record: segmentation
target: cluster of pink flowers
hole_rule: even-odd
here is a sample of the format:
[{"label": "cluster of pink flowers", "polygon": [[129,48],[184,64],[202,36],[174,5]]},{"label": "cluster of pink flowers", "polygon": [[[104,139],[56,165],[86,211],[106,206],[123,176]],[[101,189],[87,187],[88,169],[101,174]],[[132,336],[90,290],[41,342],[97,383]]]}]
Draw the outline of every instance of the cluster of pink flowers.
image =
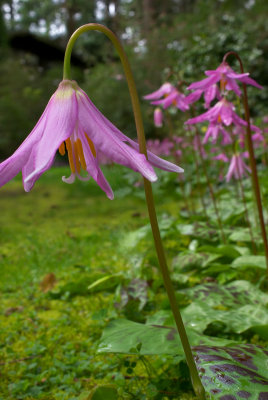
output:
[{"label": "cluster of pink flowers", "polygon": [[[207,122],[208,126],[202,141],[203,144],[211,143],[214,145],[220,140],[220,146],[227,146],[236,141],[238,142],[236,153],[231,158],[222,152],[212,158],[219,161],[230,162],[228,171],[226,175],[227,182],[233,177],[236,179],[246,175],[249,169],[243,160],[245,157],[245,151],[244,153],[247,122],[236,113],[234,104],[228,98],[228,94],[233,91],[237,96],[241,96],[241,91],[238,82],[254,86],[261,89],[262,87],[246,73],[236,73],[226,62],[222,62],[216,70],[212,70],[204,71],[207,77],[197,82],[192,83],[187,89],[193,91],[189,94],[185,95],[172,85],[166,82],[156,91],[143,97],[147,100],[150,100],[152,105],[157,105],[154,115],[155,126],[159,127],[163,125],[163,113],[159,105],[164,109],[173,106],[184,112],[189,110],[190,106],[204,96],[204,105],[207,111],[193,118],[188,119],[185,124],[190,127],[194,124]],[[255,147],[265,143],[261,129],[251,123],[251,130],[255,132],[252,137]],[[196,137],[194,136],[193,148],[197,149]],[[268,123],[268,116],[263,121],[265,125]],[[268,128],[264,127],[264,132],[268,131]],[[203,145],[201,149],[205,157]]]},{"label": "cluster of pink flowers", "polygon": [[[249,77],[248,73],[237,74],[225,61],[216,70],[206,71],[205,73],[208,77],[200,81],[192,83],[187,89],[194,90],[190,96],[196,100],[200,98],[203,92],[205,99],[205,107],[210,109],[201,115],[187,120],[186,123],[190,125],[203,122],[208,122],[208,127],[202,143],[206,143],[210,140],[214,145],[220,136],[222,138],[221,145],[223,146],[231,144],[235,138],[239,145],[243,149],[245,141],[245,129],[247,122],[236,114],[235,107],[232,102],[227,99],[228,92],[233,91],[237,96],[241,96],[241,91],[237,82],[238,81],[254,86],[261,89],[262,88],[256,81]],[[226,175],[226,180],[228,183],[233,176],[236,179],[243,178],[250,170],[242,159],[248,154],[237,150],[231,158],[228,171]],[[264,140],[261,129],[251,123],[251,130],[255,132],[252,138],[256,146]],[[213,158],[227,162],[229,161],[226,155],[221,154]],[[211,107],[211,102],[216,99],[219,100]],[[229,126],[233,129],[226,130]],[[220,81],[220,87],[216,86]]]}]

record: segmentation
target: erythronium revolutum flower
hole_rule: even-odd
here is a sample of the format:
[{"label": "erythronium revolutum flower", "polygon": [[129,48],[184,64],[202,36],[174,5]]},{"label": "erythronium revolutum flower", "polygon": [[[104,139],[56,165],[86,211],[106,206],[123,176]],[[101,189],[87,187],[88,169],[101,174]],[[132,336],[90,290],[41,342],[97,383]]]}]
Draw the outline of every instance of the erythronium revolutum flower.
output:
[{"label": "erythronium revolutum flower", "polygon": [[[238,116],[234,111],[235,108],[234,105],[225,98],[220,99],[213,107],[204,113],[196,117],[190,119],[185,122],[187,124],[193,124],[208,121],[212,123],[218,123],[222,122],[224,125],[228,126],[232,124],[243,126],[247,126],[247,122]],[[257,132],[261,132],[259,128],[251,124],[251,129]]]},{"label": "erythronium revolutum flower", "polygon": [[165,109],[173,105],[179,109],[184,112],[185,111],[189,109],[189,106],[186,100],[186,96],[175,88],[171,91],[171,92],[162,99],[153,101],[152,100],[151,104],[156,105],[162,105],[164,109]]},{"label": "erythronium revolutum flower", "polygon": [[[102,153],[114,162],[121,164],[141,173],[147,180],[154,182],[157,178],[152,165],[168,171],[183,172],[181,168],[148,152],[148,161],[138,150],[138,144],[119,131],[111,122],[106,119],[94,105],[83,90],[79,88],[75,81],[63,80],[51,98],[44,112],[33,130],[13,155],[0,164],[0,187],[9,181],[22,170],[22,176],[25,191],[30,191],[36,181],[53,163],[57,149],[63,156],[67,149],[71,173],[69,178],[61,178],[68,183],[72,183],[76,177],[82,180],[93,178],[107,195],[109,199],[113,199],[113,193],[99,166],[98,159],[98,152]],[[86,178],[80,175],[81,169],[85,170]]]},{"label": "erythronium revolutum flower", "polygon": [[221,153],[211,158],[214,160],[220,161],[227,162],[229,161],[228,157],[223,153]]},{"label": "erythronium revolutum flower", "polygon": [[166,82],[157,90],[143,97],[144,99],[149,100],[157,100],[169,94],[175,89],[173,85],[167,82]]},{"label": "erythronium revolutum flower", "polygon": [[221,90],[232,90],[239,96],[241,95],[241,91],[236,81],[239,80],[239,81],[256,87],[262,90],[262,86],[257,83],[256,81],[249,77],[249,73],[244,73],[238,74],[229,66],[227,62],[223,62],[216,70],[209,70],[204,73],[209,77],[200,81],[192,83],[187,89],[192,90],[203,89],[201,90],[207,89],[216,83],[221,81]]},{"label": "erythronium revolutum flower", "polygon": [[203,92],[204,94],[205,104],[205,108],[209,108],[211,103],[216,97],[219,101],[220,97],[220,91],[217,85],[218,84],[212,84],[212,85],[206,88],[202,89],[198,89],[194,91],[185,98],[185,101],[189,104],[191,104],[199,100],[202,94]]},{"label": "erythronium revolutum flower", "polygon": [[242,177],[247,175],[247,172],[251,172],[250,168],[247,166],[243,160],[243,157],[248,157],[248,152],[243,152],[245,153],[237,153],[232,156],[230,164],[228,171],[226,175],[226,181],[229,182],[233,176],[236,180],[243,178]]},{"label": "erythronium revolutum flower", "polygon": [[163,114],[162,110],[158,107],[154,110],[154,123],[156,127],[162,127],[163,125]]},{"label": "erythronium revolutum flower", "polygon": [[203,144],[206,144],[210,138],[212,139],[212,143],[215,144],[218,138],[220,133],[222,134],[222,140],[221,144],[224,145],[231,144],[232,142],[232,140],[229,134],[224,128],[224,127],[221,122],[215,121],[214,122],[210,122],[210,123],[207,130],[203,140]]}]

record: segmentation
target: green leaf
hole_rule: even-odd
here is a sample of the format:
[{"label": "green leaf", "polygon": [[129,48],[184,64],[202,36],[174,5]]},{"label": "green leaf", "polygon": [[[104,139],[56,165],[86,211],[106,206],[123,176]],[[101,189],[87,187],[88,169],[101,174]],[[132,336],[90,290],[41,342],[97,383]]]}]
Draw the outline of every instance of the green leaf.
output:
[{"label": "green leaf", "polygon": [[237,258],[237,257],[241,256],[241,253],[237,251],[237,250],[234,246],[230,245],[221,245],[216,247],[214,246],[206,245],[208,246],[203,246],[198,249],[198,251],[203,252],[219,254],[228,258],[233,259]]},{"label": "green leaf", "polygon": [[102,385],[104,386],[99,386],[95,388],[92,392],[85,392],[80,395],[78,399],[79,400],[117,400],[118,398],[117,390],[115,386],[109,385]]},{"label": "green leaf", "polygon": [[268,353],[266,349],[250,344],[240,344],[230,347],[216,347],[212,348],[207,346],[199,346],[193,347],[193,351],[200,376],[207,394],[207,398],[211,400],[239,400],[243,399],[256,400],[267,400],[268,396],[268,378],[267,357]]},{"label": "green leaf", "polygon": [[94,293],[100,291],[106,290],[110,290],[114,288],[115,286],[119,285],[122,280],[122,276],[119,274],[114,274],[106,276],[105,276],[97,280],[88,286],[88,289],[90,293]]},{"label": "green leaf", "polygon": [[198,252],[200,253],[190,252],[185,252],[180,254],[173,260],[173,266],[176,271],[177,267],[179,271],[186,271],[194,267],[200,267],[204,268],[222,256],[219,254],[204,253]]},{"label": "green leaf", "polygon": [[[136,349],[138,344],[141,344],[140,354],[145,355],[155,355],[168,354],[180,356],[184,359],[184,353],[179,336],[176,329],[174,327],[160,326],[150,326],[122,319],[111,321],[104,330],[98,346],[98,353],[111,353],[134,354],[138,352],[132,349]],[[208,345],[226,345],[234,342],[224,339],[209,337],[198,333],[194,330],[188,327],[187,332],[191,345],[196,345],[200,343]]]},{"label": "green leaf", "polygon": [[249,267],[265,269],[267,268],[266,265],[266,261],[265,256],[246,255],[247,256],[243,256],[239,257],[233,261],[232,266],[236,268],[245,268]]},{"label": "green leaf", "polygon": [[[268,339],[268,332],[265,328],[268,323],[268,315],[266,305],[268,302],[268,295],[262,292],[247,281],[235,281],[225,286],[221,286],[215,283],[200,285],[193,288],[182,290],[182,292],[194,300],[191,304],[182,310],[182,317],[185,325],[199,332],[203,332],[211,323],[220,322],[225,325],[225,331],[238,333],[242,333],[249,329],[251,329],[264,339]],[[171,311],[164,311],[162,310],[147,318],[147,324],[168,325],[174,325],[173,319]]]}]

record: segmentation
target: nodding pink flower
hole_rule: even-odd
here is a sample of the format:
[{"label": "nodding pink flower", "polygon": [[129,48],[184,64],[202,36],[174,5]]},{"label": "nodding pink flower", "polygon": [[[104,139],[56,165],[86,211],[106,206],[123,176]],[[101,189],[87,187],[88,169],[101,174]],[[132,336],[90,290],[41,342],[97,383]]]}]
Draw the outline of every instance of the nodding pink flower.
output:
[{"label": "nodding pink flower", "polygon": [[190,90],[207,89],[216,83],[220,81],[222,90],[232,90],[239,96],[241,95],[241,91],[236,81],[237,80],[242,82],[256,87],[262,90],[262,86],[257,83],[256,81],[249,77],[249,73],[243,73],[237,74],[226,62],[222,62],[216,70],[209,70],[204,73],[209,77],[200,81],[192,83],[188,88]]},{"label": "nodding pink flower", "polygon": [[186,101],[186,97],[185,95],[174,88],[165,98],[160,100],[152,101],[151,104],[156,105],[162,105],[164,109],[165,109],[173,105],[179,109],[184,112],[185,111],[189,109],[189,105]]},{"label": "nodding pink flower", "polygon": [[[58,149],[62,156],[67,150],[71,172],[70,178],[63,177],[63,182],[72,183],[77,176],[80,180],[88,180],[91,176],[98,184],[111,200],[113,197],[113,193],[99,166],[99,151],[114,162],[121,164],[141,173],[145,178],[154,182],[157,178],[152,165],[168,171],[182,172],[181,168],[148,152],[148,160],[140,153],[138,144],[119,131],[111,122],[106,119],[94,105],[83,90],[79,88],[75,81],[63,80],[51,98],[46,108],[38,122],[32,131],[17,150],[6,160],[0,164],[0,187],[9,181],[22,170],[22,177],[25,191],[30,191],[36,181],[52,164]],[[85,177],[80,175],[81,169],[85,170]]]},{"label": "nodding pink flower", "polygon": [[244,153],[237,153],[232,156],[230,164],[228,171],[226,175],[226,181],[229,182],[233,176],[236,180],[243,178],[245,176],[247,176],[247,172],[251,172],[250,168],[247,166],[243,160],[243,157],[245,157],[249,154],[246,152]]},{"label": "nodding pink flower", "polygon": [[215,144],[218,138],[220,133],[222,134],[222,140],[221,144],[223,145],[227,145],[232,143],[231,137],[230,136],[228,132],[226,131],[221,123],[216,121],[217,122],[210,122],[210,123],[206,132],[205,136],[203,140],[203,144],[206,144],[210,138],[212,139],[212,143]]},{"label": "nodding pink flower", "polygon": [[205,108],[209,108],[211,103],[216,97],[219,101],[220,97],[220,92],[218,87],[217,84],[214,84],[205,89],[198,89],[194,91],[189,95],[185,99],[188,104],[191,104],[199,100],[202,94],[203,92],[204,94],[205,104]]},{"label": "nodding pink flower", "polygon": [[162,127],[163,125],[163,115],[162,111],[158,106],[154,111],[154,123],[156,127]]},{"label": "nodding pink flower", "polygon": [[145,96],[143,96],[144,99],[149,100],[156,100],[169,94],[175,89],[173,85],[167,82],[166,82],[157,90]]},{"label": "nodding pink flower", "polygon": [[[234,111],[235,107],[232,103],[226,100],[226,98],[223,98],[218,102],[210,109],[206,112],[194,118],[187,120],[184,124],[193,124],[208,121],[212,123],[222,123],[227,126],[232,124],[243,126],[247,126],[247,122],[239,117]],[[261,129],[251,124],[251,129],[259,133]]]},{"label": "nodding pink flower", "polygon": [[229,160],[229,158],[223,153],[221,153],[216,156],[212,157],[213,161],[214,160],[225,162],[228,162]]}]

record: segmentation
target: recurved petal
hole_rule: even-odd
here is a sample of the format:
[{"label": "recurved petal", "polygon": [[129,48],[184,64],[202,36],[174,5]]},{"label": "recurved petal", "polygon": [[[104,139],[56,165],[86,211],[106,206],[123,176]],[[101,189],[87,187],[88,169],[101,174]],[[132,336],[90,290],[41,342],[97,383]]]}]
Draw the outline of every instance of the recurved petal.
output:
[{"label": "recurved petal", "polygon": [[160,98],[166,94],[170,93],[172,91],[173,87],[170,83],[164,83],[159,89],[143,97],[144,99],[149,100],[159,99]]},{"label": "recurved petal", "polygon": [[106,194],[108,198],[112,200],[114,196],[113,192],[108,182],[104,176],[98,164],[97,160],[93,155],[85,137],[85,136],[79,128],[79,136],[82,143],[83,149],[87,170],[89,174],[97,183]]},{"label": "recurved petal", "polygon": [[15,152],[7,159],[0,164],[0,187],[12,179],[21,171],[23,167],[27,162],[31,154],[33,148],[40,140],[42,136],[44,131],[49,108],[52,99],[51,98],[48,104],[42,115],[32,131]]},{"label": "recurved petal", "polygon": [[23,175],[24,188],[27,192],[31,190],[35,182],[52,164],[56,153],[61,143],[71,136],[77,121],[77,102],[74,89],[64,80],[60,85],[59,89],[53,95],[48,108],[45,127],[42,135],[36,146],[33,147],[31,154],[27,162],[22,171]]},{"label": "recurved petal", "polygon": [[105,120],[100,116],[100,112],[91,106],[91,102],[87,101],[90,99],[81,94],[78,99],[79,103],[79,123],[83,131],[87,133],[87,134],[94,144],[97,151],[99,150],[114,162],[128,167],[142,174],[146,178],[151,181],[155,181],[157,178],[155,173],[152,167],[146,159],[144,155],[139,153],[123,142],[128,141],[125,135],[124,135],[114,127],[111,129],[111,123],[107,124]]},{"label": "recurved petal", "polygon": [[203,90],[214,84],[220,80],[221,78],[220,73],[217,73],[215,70],[214,73],[210,76],[207,78],[203,79],[203,80],[192,83],[187,89],[190,90],[203,89]]}]

